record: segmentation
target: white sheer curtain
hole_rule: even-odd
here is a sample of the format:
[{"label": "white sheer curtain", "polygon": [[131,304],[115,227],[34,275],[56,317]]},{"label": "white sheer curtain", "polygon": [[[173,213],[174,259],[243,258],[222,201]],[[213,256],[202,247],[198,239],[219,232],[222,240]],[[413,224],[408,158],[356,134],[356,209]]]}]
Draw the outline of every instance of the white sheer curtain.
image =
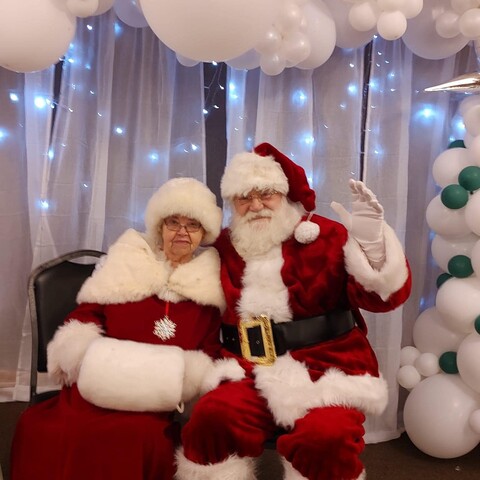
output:
[{"label": "white sheer curtain", "polygon": [[[32,74],[21,75],[0,68],[0,224],[0,271],[3,279],[0,289],[0,401],[28,398],[30,334],[26,305],[27,276],[34,266],[66,251],[85,247],[105,249],[128,227],[142,229],[144,205],[153,191],[167,179],[176,176],[192,176],[205,181],[205,147],[203,77],[202,66],[185,67],[176,62],[174,54],[158,41],[149,28],[135,29],[121,24],[112,12],[79,21],[77,35],[65,59],[58,97],[54,88],[58,73],[54,67]],[[269,141],[304,166],[317,194],[317,213],[333,217],[329,205],[332,199],[349,205],[348,178],[362,178],[378,195],[386,210],[387,221],[393,226],[404,243],[414,276],[413,293],[406,305],[389,314],[367,315],[370,337],[391,392],[389,408],[381,418],[368,420],[367,441],[378,442],[398,436],[402,426],[396,415],[402,409],[395,377],[401,344],[411,344],[411,328],[420,311],[432,304],[438,270],[429,256],[430,233],[425,221],[425,210],[436,189],[430,172],[434,159],[451,142],[452,123],[461,95],[423,92],[424,88],[477,69],[475,54],[468,47],[454,57],[437,61],[423,60],[411,54],[400,41],[391,42],[375,39],[370,52],[364,48],[348,50],[337,49],[327,63],[312,71],[293,68],[271,78],[258,70],[244,71],[227,69],[227,118],[228,158],[263,141]]]},{"label": "white sheer curtain", "polygon": [[30,329],[26,306],[26,287],[28,274],[34,266],[67,251],[82,248],[106,249],[125,229],[131,227],[143,230],[143,213],[148,198],[166,179],[177,176],[191,176],[205,182],[205,161],[202,65],[188,68],[177,63],[174,53],[166,48],[149,29],[133,29],[116,20],[113,10],[106,14],[79,21],[76,36],[64,60],[58,99],[54,99],[55,66],[38,73],[21,75],[0,69],[0,157],[2,164],[0,221],[2,226],[0,264],[3,281],[0,291],[0,400],[27,400],[30,358]]},{"label": "white sheer curtain", "polygon": [[257,71],[228,71],[227,133],[229,158],[239,151],[265,141],[270,142],[304,167],[317,195],[317,213],[334,218],[329,205],[333,199],[349,206],[350,196],[347,185],[349,177],[362,179],[376,192],[386,210],[386,218],[404,243],[414,276],[412,296],[404,306],[388,314],[366,314],[370,339],[379,359],[381,372],[388,382],[390,390],[389,406],[380,418],[368,418],[366,440],[371,443],[397,438],[403,427],[398,418],[399,402],[399,388],[396,381],[401,345],[410,342],[413,323],[435,289],[436,268],[430,259],[428,226],[425,221],[425,211],[435,188],[431,175],[431,165],[438,154],[448,146],[452,129],[451,121],[460,98],[444,93],[437,94],[425,93],[422,89],[476,69],[475,57],[467,48],[455,57],[439,61],[425,61],[411,54],[401,41],[388,42],[376,37],[370,47],[351,50],[337,49],[327,63],[313,71],[289,69],[276,77],[269,77]]}]

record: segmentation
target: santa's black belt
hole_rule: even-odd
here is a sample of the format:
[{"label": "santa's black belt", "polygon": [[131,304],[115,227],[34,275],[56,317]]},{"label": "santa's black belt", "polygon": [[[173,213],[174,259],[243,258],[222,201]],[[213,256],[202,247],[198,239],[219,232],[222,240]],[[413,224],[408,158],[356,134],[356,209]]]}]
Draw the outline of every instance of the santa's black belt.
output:
[{"label": "santa's black belt", "polygon": [[230,351],[258,364],[269,365],[273,363],[276,357],[284,354],[289,350],[307,347],[330,340],[347,333],[354,328],[355,322],[352,312],[348,310],[336,310],[324,315],[286,322],[276,324],[264,315],[241,321],[239,327],[222,323],[223,346]]}]

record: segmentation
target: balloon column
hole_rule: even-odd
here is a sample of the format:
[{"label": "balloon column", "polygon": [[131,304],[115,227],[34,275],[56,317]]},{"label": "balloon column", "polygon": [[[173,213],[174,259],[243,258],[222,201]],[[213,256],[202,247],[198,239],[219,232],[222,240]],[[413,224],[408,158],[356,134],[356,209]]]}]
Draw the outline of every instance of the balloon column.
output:
[{"label": "balloon column", "polygon": [[[463,100],[459,109],[467,131],[463,141],[455,141],[435,159],[432,172],[434,180],[441,189],[438,195],[432,199],[426,210],[426,221],[435,234],[431,248],[433,258],[443,271],[436,281],[438,289],[434,306],[423,311],[415,321],[413,332],[414,346],[404,347],[401,352],[401,364],[397,377],[399,384],[410,391],[405,403],[404,414],[405,429],[413,443],[424,452],[437,458],[454,458],[467,453],[480,443],[480,157],[480,96],[472,95]],[[462,91],[457,84],[462,83],[464,91],[470,91],[477,80],[474,73],[469,83],[466,74],[442,88],[447,90]]]},{"label": "balloon column", "polygon": [[0,5],[0,66],[19,72],[29,72],[47,68],[64,55],[75,33],[76,19],[101,15],[112,8],[120,21],[134,28],[150,27],[160,40],[177,53],[178,60],[184,65],[192,66],[200,62],[224,61],[233,68],[244,69],[261,68],[266,75],[277,75],[286,68],[313,69],[325,63],[336,48],[357,48],[366,44],[377,34],[387,40],[402,39],[408,48],[421,57],[428,59],[441,59],[455,54],[471,41],[480,38],[480,0],[21,0],[1,0]]}]

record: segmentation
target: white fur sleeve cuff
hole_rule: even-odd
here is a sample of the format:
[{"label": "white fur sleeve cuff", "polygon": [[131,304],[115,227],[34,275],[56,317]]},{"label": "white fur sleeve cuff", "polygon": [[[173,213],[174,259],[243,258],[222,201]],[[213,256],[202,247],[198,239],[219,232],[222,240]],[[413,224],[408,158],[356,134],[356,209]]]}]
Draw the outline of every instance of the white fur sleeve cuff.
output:
[{"label": "white fur sleeve cuff", "polygon": [[76,382],[79,374],[80,367],[86,351],[91,343],[102,335],[102,329],[96,324],[92,322],[86,323],[73,319],[67,323],[59,327],[47,347],[47,369],[49,374],[57,383],[69,385]]},{"label": "white fur sleeve cuff", "polygon": [[348,273],[354,277],[357,282],[361,284],[366,291],[377,293],[384,302],[404,285],[408,278],[408,269],[402,245],[391,227],[384,223],[385,261],[379,271],[373,268],[370,264],[359,243],[350,236],[344,247],[345,260]]},{"label": "white fur sleeve cuff", "polygon": [[203,394],[214,389],[223,381],[239,381],[245,377],[245,371],[235,359],[231,358],[229,359],[220,359],[216,360],[206,374],[201,387],[201,393]]}]

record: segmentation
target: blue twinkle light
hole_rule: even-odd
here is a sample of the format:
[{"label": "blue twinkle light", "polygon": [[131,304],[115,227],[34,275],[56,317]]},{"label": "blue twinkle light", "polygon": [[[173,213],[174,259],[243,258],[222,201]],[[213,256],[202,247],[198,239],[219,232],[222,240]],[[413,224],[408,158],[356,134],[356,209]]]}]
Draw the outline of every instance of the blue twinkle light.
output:
[{"label": "blue twinkle light", "polygon": [[7,138],[8,134],[7,134],[6,130],[2,129],[0,129],[0,142],[2,142]]},{"label": "blue twinkle light", "polygon": [[49,208],[49,202],[47,200],[43,199],[39,201],[39,205],[42,210],[48,210]]},{"label": "blue twinkle light", "polygon": [[349,94],[352,95],[356,95],[358,93],[358,89],[357,85],[353,84],[349,84],[347,88]]},{"label": "blue twinkle light", "polygon": [[119,135],[123,135],[124,133],[124,129],[120,127],[115,127],[115,130],[114,128],[115,133]]},{"label": "blue twinkle light", "polygon": [[159,155],[157,151],[153,151],[149,153],[148,157],[151,163],[154,164],[158,163],[159,159]]},{"label": "blue twinkle light", "polygon": [[46,98],[43,96],[37,95],[34,100],[35,107],[39,109],[42,109],[46,107],[47,103],[48,103]]},{"label": "blue twinkle light", "polygon": [[298,89],[293,92],[291,99],[293,104],[299,107],[301,107],[305,105],[308,99],[308,97],[304,90],[300,89]]},{"label": "blue twinkle light", "polygon": [[9,96],[11,101],[15,103],[19,101],[19,97],[18,94],[12,92]]},{"label": "blue twinkle light", "polygon": [[53,148],[50,148],[48,151],[47,155],[50,161],[54,159],[54,152]]}]

